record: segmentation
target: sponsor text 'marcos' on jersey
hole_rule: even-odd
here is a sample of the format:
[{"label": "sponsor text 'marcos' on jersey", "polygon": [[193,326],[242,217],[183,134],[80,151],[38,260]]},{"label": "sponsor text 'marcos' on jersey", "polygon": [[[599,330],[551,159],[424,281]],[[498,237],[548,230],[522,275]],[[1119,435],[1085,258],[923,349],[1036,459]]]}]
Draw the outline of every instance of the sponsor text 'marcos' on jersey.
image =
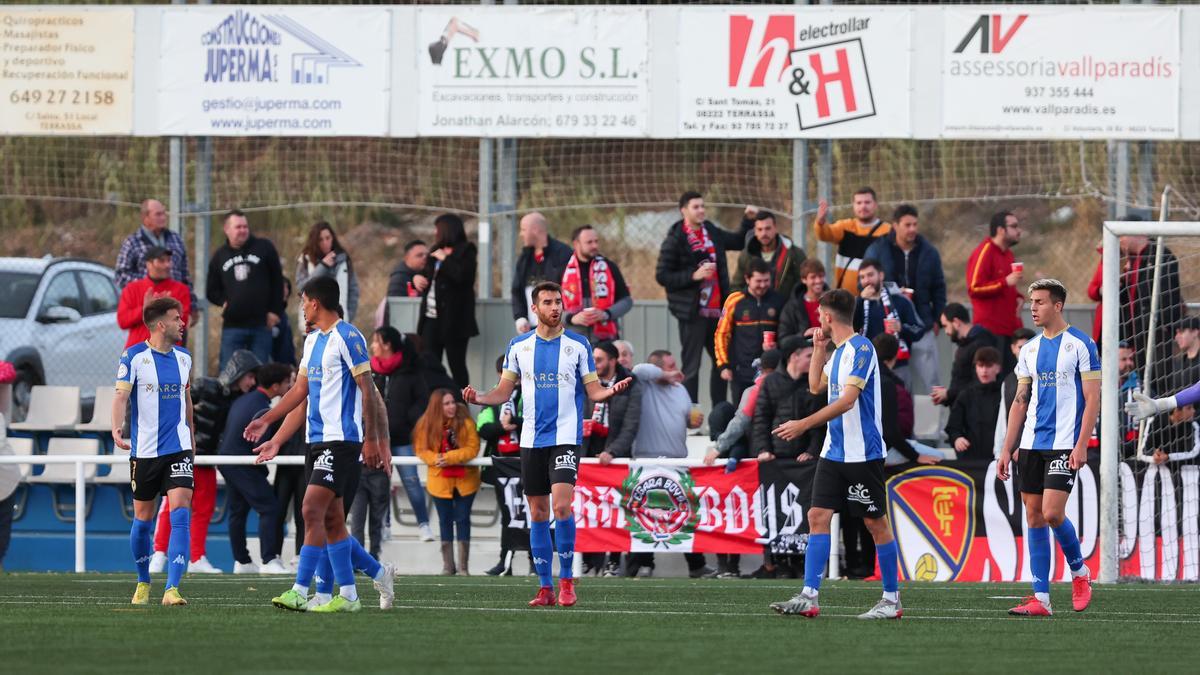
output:
[{"label": "sponsor text 'marcos' on jersey", "polygon": [[1083,432],[1082,420],[1085,403],[1082,384],[1084,380],[1099,379],[1101,366],[1097,348],[1093,340],[1081,330],[1069,326],[1055,335],[1039,334],[1027,342],[1021,349],[1015,371],[1020,384],[1031,384],[1031,396],[1019,448],[1034,450],[1072,450]]},{"label": "sponsor text 'marcos' on jersey", "polygon": [[150,458],[164,456],[193,449],[187,406],[193,358],[186,349],[175,347],[166,352],[156,351],[146,341],[127,348],[120,357],[116,382],[116,389],[130,392],[131,419],[130,430],[131,458]]},{"label": "sponsor text 'marcos' on jersey", "polygon": [[564,330],[550,339],[541,338],[535,330],[516,337],[510,342],[505,355],[502,376],[521,387],[522,415],[524,419],[520,447],[533,448],[581,444],[583,411],[586,394],[585,384],[597,379],[592,349],[587,339],[576,333]]},{"label": "sponsor text 'marcos' on jersey", "polygon": [[829,422],[821,457],[838,462],[854,463],[884,459],[886,452],[882,439],[880,382],[878,362],[873,345],[866,337],[855,334],[838,346],[823,369],[828,382],[828,401],[831,406],[845,393],[847,387],[855,387],[861,392],[850,410]]}]

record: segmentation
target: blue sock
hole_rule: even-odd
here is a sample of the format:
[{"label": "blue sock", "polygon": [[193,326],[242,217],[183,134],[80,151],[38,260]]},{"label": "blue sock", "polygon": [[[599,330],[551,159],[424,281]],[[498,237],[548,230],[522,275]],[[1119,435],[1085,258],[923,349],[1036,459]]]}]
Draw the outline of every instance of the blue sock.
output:
[{"label": "blue sock", "polygon": [[877,546],[877,555],[879,563],[882,583],[884,592],[896,592],[898,588],[898,551],[897,542],[893,541]]},{"label": "blue sock", "polygon": [[1028,529],[1030,560],[1031,570],[1034,577],[1033,586],[1035,593],[1050,593],[1050,556],[1051,552],[1050,541],[1050,529],[1047,525],[1042,527]]},{"label": "blue sock", "polygon": [[167,571],[168,575],[166,589],[177,588],[180,580],[188,564],[190,539],[190,508],[182,507],[171,510],[170,515],[171,531],[169,539],[167,555],[168,559]]},{"label": "blue sock", "polygon": [[805,586],[815,590],[819,590],[822,576],[829,557],[831,543],[830,534],[810,534],[805,557]]},{"label": "blue sock", "polygon": [[132,525],[130,535],[130,545],[136,568],[139,582],[148,584],[151,580],[149,570],[149,564],[152,551],[152,535],[153,521],[149,520],[145,521],[134,519]]},{"label": "blue sock", "polygon": [[328,546],[319,548],[319,553],[320,557],[317,563],[315,571],[310,576],[315,575],[314,584],[316,593],[328,595],[332,594],[334,587],[334,576],[333,567],[328,554]]},{"label": "blue sock", "polygon": [[1069,568],[1074,572],[1079,571],[1083,564],[1083,560],[1079,542],[1075,528],[1069,519],[1065,518],[1058,527],[1053,528],[1054,535],[1065,556]]},{"label": "blue sock", "polygon": [[361,543],[355,537],[350,537],[351,547],[351,558],[353,569],[362,571],[368,576],[373,579],[377,576],[382,567],[382,565],[364,549]]},{"label": "blue sock", "polygon": [[552,573],[552,557],[554,553],[551,543],[549,521],[533,521],[531,525],[530,538],[530,548],[541,587],[549,587],[553,586]]},{"label": "blue sock", "polygon": [[318,566],[320,559],[325,557],[324,548],[305,544],[301,549],[294,588],[307,594],[308,590]]},{"label": "blue sock", "polygon": [[565,579],[573,578],[573,566],[576,531],[576,525],[573,515],[565,519],[556,519],[556,545],[560,571],[560,578]]},{"label": "blue sock", "polygon": [[351,586],[355,584],[354,574],[350,552],[351,546],[349,538],[340,541],[327,544],[328,559],[332,566],[334,579],[340,587]]}]

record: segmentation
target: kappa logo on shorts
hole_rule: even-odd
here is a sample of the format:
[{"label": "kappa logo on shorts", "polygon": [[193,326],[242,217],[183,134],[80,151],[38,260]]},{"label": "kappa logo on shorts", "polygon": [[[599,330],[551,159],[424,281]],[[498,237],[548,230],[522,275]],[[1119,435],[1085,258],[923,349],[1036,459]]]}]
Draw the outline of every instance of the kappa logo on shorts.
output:
[{"label": "kappa logo on shorts", "polygon": [[577,461],[574,452],[569,452],[555,457],[555,461],[554,470],[562,470],[577,471]]},{"label": "kappa logo on shorts", "polygon": [[188,458],[170,465],[170,478],[191,478],[193,475],[193,467],[192,460]]},{"label": "kappa logo on shorts", "polygon": [[[861,483],[848,487],[847,496],[848,500],[867,505],[874,506],[869,490]],[[874,509],[867,509],[869,511]]]},{"label": "kappa logo on shorts", "polygon": [[1070,469],[1068,455],[1064,454],[1048,463],[1047,475],[1066,476],[1071,477],[1073,474],[1072,470]]},{"label": "kappa logo on shorts", "polygon": [[326,449],[313,461],[313,470],[319,470],[333,473],[333,455],[332,450]]}]

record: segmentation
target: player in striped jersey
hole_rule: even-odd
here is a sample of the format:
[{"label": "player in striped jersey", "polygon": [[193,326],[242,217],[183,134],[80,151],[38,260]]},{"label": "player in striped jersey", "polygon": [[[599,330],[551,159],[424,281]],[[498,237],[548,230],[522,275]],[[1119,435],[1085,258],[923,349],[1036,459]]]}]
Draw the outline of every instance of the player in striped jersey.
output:
[{"label": "player in striped jersey", "polygon": [[[268,428],[307,400],[306,438],[309,448],[305,464],[309,477],[303,503],[305,534],[294,587],[271,601],[278,608],[322,613],[355,612],[361,609],[354,578],[354,568],[362,569],[371,575],[380,594],[381,609],[391,607],[394,580],[390,566],[382,566],[361,548],[346,530],[343,500],[347,487],[361,472],[360,456],[370,466],[380,468],[391,466],[386,408],[372,379],[366,342],[360,331],[338,317],[339,286],[331,277],[318,277],[308,282],[301,293],[305,319],[317,328],[307,336],[296,384],[271,411],[247,425],[244,437],[256,443]],[[328,555],[340,593],[327,603],[309,609],[307,592],[322,555]],[[274,437],[255,449],[261,463],[276,457],[282,443],[298,426],[298,416],[286,420]]]},{"label": "player in striped jersey", "polygon": [[[600,403],[628,388],[633,380],[627,378],[607,388],[599,383],[595,370],[592,348],[585,337],[562,328],[563,305],[561,288],[554,282],[543,282],[533,288],[531,297],[538,324],[535,330],[516,337],[508,345],[499,384],[489,392],[480,394],[471,385],[463,389],[465,402],[483,405],[499,405],[508,401],[515,387],[520,382],[524,424],[520,438],[522,485],[528,499],[531,523],[530,546],[541,588],[529,606],[575,605],[573,571],[575,525],[572,504],[582,430],[584,397]],[[555,541],[560,568],[560,593],[556,601],[553,589],[550,527],[551,495],[555,520]]]},{"label": "player in striped jersey", "polygon": [[[792,599],[770,605],[776,612],[813,618],[819,615],[818,590],[831,547],[830,524],[835,511],[846,511],[862,517],[876,544],[884,595],[872,609],[858,616],[862,619],[899,619],[903,614],[898,591],[898,550],[888,519],[883,467],[887,450],[883,442],[879,367],[872,343],[852,328],[856,299],[848,291],[840,289],[824,293],[819,302],[820,329],[813,334],[814,348],[809,374],[809,387],[814,396],[827,386],[828,405],[805,419],[784,422],[772,432],[786,441],[798,437],[812,428],[828,424],[825,441],[813,481],[812,505],[807,514],[810,532],[805,563],[805,586]],[[827,354],[831,338],[835,348],[832,355]]]},{"label": "player in striped jersey", "polygon": [[[174,298],[164,297],[152,300],[143,307],[143,323],[151,331],[147,341],[129,347],[121,354],[112,409],[112,436],[117,447],[131,451],[130,469],[134,508],[130,539],[138,580],[132,604],[148,604],[150,587],[149,561],[151,556],[153,523],[157,510],[156,500],[161,493],[167,500],[170,508],[171,532],[168,547],[167,583],[162,605],[186,605],[177,588],[187,566],[193,474],[194,424],[190,388],[191,356],[185,349],[175,346],[183,332],[182,305]],[[130,438],[127,442],[122,432],[127,406],[131,406]]]},{"label": "player in striped jersey", "polygon": [[1050,590],[1051,528],[1071,570],[1073,607],[1076,612],[1085,610],[1091,599],[1090,573],[1083,560],[1076,530],[1064,512],[1077,472],[1087,461],[1087,446],[1098,417],[1100,401],[1100,361],[1095,343],[1086,333],[1067,324],[1062,313],[1066,298],[1066,288],[1055,279],[1040,279],[1028,287],[1033,322],[1043,331],[1021,347],[1016,370],[1018,385],[1008,422],[1007,434],[996,466],[999,480],[1008,480],[1010,461],[1019,463],[1019,487],[1026,514],[1030,565],[1033,577],[1034,595],[1008,613],[1021,616],[1051,616]]}]

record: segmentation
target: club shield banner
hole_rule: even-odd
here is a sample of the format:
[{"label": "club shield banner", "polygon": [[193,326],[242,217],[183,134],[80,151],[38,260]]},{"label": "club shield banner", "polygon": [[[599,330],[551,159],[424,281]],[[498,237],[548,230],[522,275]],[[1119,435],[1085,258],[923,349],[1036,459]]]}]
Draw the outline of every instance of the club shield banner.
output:
[{"label": "club shield banner", "polygon": [[388,133],[390,13],[382,8],[261,6],[164,9],[162,17],[161,60],[158,103],[160,133],[175,135],[380,136]]},{"label": "club shield banner", "polygon": [[[777,460],[763,463],[743,462],[734,473],[726,474],[721,466],[686,469],[679,467],[581,464],[573,503],[577,526],[577,549],[581,552],[642,551],[659,552],[762,553],[764,545],[777,554],[804,554],[808,538],[807,515],[816,463]],[[907,465],[890,468],[887,484],[890,517],[899,547],[901,578],[912,581],[1031,581],[1025,515],[1015,479],[997,481],[995,462],[962,461],[932,466]],[[1200,465],[1158,465],[1129,461],[1119,465],[1120,503],[1118,551],[1121,577],[1153,580],[1200,581]],[[1080,470],[1065,511],[1078,532],[1084,558],[1095,573],[1099,563],[1099,466],[1094,461]],[[527,505],[520,488],[520,467],[518,459],[494,459],[494,469],[504,492],[504,534],[517,550],[528,546]],[[1055,581],[1069,581],[1070,574],[1056,546],[1050,576]]]}]

